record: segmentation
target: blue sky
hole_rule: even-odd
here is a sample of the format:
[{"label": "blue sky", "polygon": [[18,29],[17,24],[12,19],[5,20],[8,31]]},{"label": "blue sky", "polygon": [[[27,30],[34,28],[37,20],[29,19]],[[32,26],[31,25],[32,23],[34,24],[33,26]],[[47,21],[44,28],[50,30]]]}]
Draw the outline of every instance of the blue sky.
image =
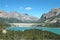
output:
[{"label": "blue sky", "polygon": [[0,0],[0,10],[4,10],[8,12],[12,11],[16,11],[22,13],[26,13],[30,15],[35,16],[39,18],[40,18],[43,13],[47,13],[48,12],[53,8],[60,8],[60,0]]}]

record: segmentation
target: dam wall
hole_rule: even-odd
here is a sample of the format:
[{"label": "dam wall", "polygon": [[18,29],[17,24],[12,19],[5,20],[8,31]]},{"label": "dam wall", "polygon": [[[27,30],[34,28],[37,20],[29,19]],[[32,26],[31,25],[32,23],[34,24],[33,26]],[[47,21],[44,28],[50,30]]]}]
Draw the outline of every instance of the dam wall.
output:
[{"label": "dam wall", "polygon": [[13,26],[34,26],[41,25],[43,24],[37,23],[8,23],[11,24]]}]

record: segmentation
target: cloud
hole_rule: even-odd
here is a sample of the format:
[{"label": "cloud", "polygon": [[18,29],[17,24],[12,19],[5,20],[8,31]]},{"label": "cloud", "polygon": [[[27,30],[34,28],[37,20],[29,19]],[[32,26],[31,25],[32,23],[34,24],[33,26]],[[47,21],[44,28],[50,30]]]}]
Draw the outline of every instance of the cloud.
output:
[{"label": "cloud", "polygon": [[31,10],[33,8],[29,7],[24,8],[27,10]]},{"label": "cloud", "polygon": [[20,6],[19,9],[28,10],[28,11],[32,9],[31,7],[26,7]]}]

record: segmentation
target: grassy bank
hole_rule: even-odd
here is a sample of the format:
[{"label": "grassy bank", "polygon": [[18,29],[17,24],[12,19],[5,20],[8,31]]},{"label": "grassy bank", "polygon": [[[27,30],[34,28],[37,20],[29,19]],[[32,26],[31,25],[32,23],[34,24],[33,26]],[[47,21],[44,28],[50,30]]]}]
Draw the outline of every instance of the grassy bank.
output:
[{"label": "grassy bank", "polygon": [[53,39],[54,40],[58,40],[56,39],[60,40],[60,35],[57,35],[57,34],[45,31],[34,29],[30,30],[20,31],[9,31],[8,29],[6,34],[2,34],[1,30],[0,33],[0,39],[7,40],[44,40],[42,39],[46,40]]}]

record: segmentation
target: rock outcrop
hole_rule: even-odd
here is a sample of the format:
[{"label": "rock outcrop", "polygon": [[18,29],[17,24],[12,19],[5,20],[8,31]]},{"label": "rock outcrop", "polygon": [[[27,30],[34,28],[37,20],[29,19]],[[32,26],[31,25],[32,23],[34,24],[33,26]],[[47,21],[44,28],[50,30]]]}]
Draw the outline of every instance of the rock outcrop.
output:
[{"label": "rock outcrop", "polygon": [[60,20],[60,8],[55,8],[53,9],[47,13],[44,13],[39,20],[41,21],[45,21],[45,22],[49,21],[52,22],[50,21]]}]

